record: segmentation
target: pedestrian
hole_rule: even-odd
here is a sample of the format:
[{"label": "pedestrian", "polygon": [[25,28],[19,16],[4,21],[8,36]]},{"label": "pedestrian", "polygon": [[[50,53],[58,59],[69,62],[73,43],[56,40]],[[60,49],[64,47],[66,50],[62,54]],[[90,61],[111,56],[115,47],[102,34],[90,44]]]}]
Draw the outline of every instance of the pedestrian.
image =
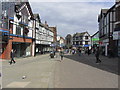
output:
[{"label": "pedestrian", "polygon": [[75,50],[73,48],[72,53],[73,54],[75,54]]},{"label": "pedestrian", "polygon": [[63,58],[64,54],[62,50],[61,49],[60,54],[61,60],[63,60]]},{"label": "pedestrian", "polygon": [[56,55],[56,51],[54,50],[53,49],[54,57]]},{"label": "pedestrian", "polygon": [[72,53],[72,49],[70,49],[70,55]]},{"label": "pedestrian", "polygon": [[101,62],[101,61],[99,57],[100,51],[98,46],[95,53],[96,59],[96,64],[102,63]]},{"label": "pedestrian", "polygon": [[87,55],[90,55],[91,51],[88,47],[87,53],[89,54]]},{"label": "pedestrian", "polygon": [[0,71],[0,78],[2,76]]},{"label": "pedestrian", "polygon": [[78,53],[80,57],[81,55],[81,49],[78,49]]},{"label": "pedestrian", "polygon": [[85,54],[89,53],[88,52],[87,48],[86,50],[85,48]]},{"label": "pedestrian", "polygon": [[16,63],[14,59],[15,54],[14,56],[15,52],[12,48],[10,55],[11,59],[10,64],[11,66],[12,62]]},{"label": "pedestrian", "polygon": [[54,52],[52,52],[54,51],[50,52],[50,58],[54,58]]}]

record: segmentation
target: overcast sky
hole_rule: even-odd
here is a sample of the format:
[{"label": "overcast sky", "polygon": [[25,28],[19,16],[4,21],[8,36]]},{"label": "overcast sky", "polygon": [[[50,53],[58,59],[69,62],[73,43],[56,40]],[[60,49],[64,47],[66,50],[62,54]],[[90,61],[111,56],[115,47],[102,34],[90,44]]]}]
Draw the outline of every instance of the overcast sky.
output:
[{"label": "overcast sky", "polygon": [[30,2],[32,9],[33,13],[37,13],[40,14],[40,17],[43,24],[46,20],[49,26],[57,26],[57,28],[58,34],[64,37],[68,34],[73,34],[77,32],[81,32],[88,31],[90,34],[91,35],[98,31],[98,23],[97,21],[98,15],[100,12],[101,8],[109,8],[114,5],[114,2],[34,2],[30,0]]}]

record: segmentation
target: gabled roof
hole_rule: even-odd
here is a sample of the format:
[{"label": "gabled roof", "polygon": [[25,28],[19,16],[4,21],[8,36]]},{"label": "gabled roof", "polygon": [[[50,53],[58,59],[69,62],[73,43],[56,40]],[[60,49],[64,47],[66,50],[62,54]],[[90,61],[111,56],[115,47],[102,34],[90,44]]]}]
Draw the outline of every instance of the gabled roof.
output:
[{"label": "gabled roof", "polygon": [[101,9],[101,13],[105,13],[110,9]]},{"label": "gabled roof", "polygon": [[41,20],[39,14],[34,14],[34,19],[38,18],[38,19],[41,24]]},{"label": "gabled roof", "polygon": [[80,33],[76,33],[72,36],[74,37],[79,36],[77,37],[82,36],[87,33],[89,36],[90,36],[88,32],[84,32]]},{"label": "gabled roof", "polygon": [[92,37],[93,37],[100,32],[98,31],[91,36]]},{"label": "gabled roof", "polygon": [[64,38],[71,38],[72,36],[73,35],[69,34]]},{"label": "gabled roof", "polygon": [[30,13],[31,17],[31,19],[34,19],[34,16],[30,5],[29,2],[19,2],[21,3],[16,3],[16,4],[18,7],[19,12],[25,5],[26,4]]}]

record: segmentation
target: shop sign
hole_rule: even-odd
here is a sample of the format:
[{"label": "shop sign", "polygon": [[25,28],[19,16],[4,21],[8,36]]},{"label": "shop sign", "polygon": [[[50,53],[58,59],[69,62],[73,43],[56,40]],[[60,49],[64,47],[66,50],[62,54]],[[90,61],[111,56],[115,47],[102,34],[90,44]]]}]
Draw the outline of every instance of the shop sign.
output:
[{"label": "shop sign", "polygon": [[104,41],[103,39],[103,43],[108,43],[109,41],[109,39],[105,39]]},{"label": "shop sign", "polygon": [[89,45],[84,45],[84,47],[89,47]]},{"label": "shop sign", "polygon": [[117,32],[113,32],[113,40],[117,40],[120,39],[120,30],[119,32],[115,31]]},{"label": "shop sign", "polygon": [[55,45],[53,44],[49,45],[53,47]]},{"label": "shop sign", "polygon": [[92,41],[99,41],[99,38],[92,38]]}]

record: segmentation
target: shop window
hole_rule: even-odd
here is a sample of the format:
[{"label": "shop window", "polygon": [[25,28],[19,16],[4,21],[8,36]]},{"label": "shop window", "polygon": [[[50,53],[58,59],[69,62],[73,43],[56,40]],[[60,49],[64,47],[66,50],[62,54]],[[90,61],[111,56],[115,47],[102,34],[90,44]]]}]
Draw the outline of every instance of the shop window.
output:
[{"label": "shop window", "polygon": [[27,24],[28,24],[28,17],[24,15],[23,17],[22,15],[22,23]]},{"label": "shop window", "polygon": [[80,40],[81,39],[84,37],[80,36]]},{"label": "shop window", "polygon": [[76,42],[76,45],[79,45],[79,42]]},{"label": "shop window", "polygon": [[78,40],[78,37],[76,37],[76,40]]},{"label": "shop window", "polygon": [[88,39],[88,36],[85,36],[85,39]]},{"label": "shop window", "polygon": [[21,35],[21,26],[18,26],[17,24],[16,29],[16,35]]}]

